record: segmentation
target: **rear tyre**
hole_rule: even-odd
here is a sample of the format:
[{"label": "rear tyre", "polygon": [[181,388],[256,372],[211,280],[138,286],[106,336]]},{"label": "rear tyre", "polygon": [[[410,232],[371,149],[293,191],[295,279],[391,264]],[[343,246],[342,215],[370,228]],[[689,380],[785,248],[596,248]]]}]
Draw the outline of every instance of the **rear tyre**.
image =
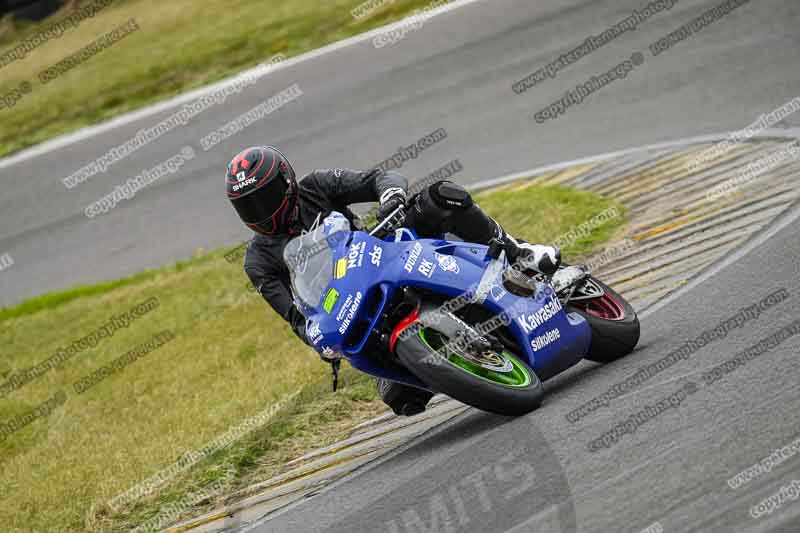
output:
[{"label": "rear tyre", "polygon": [[608,363],[624,357],[632,352],[638,343],[640,336],[640,325],[638,317],[634,309],[625,299],[612,289],[593,277],[592,281],[601,287],[605,294],[601,297],[583,301],[570,302],[567,306],[567,312],[577,312],[586,319],[592,329],[592,337],[588,355],[586,359],[601,363]]},{"label": "rear tyre", "polygon": [[426,327],[413,336],[397,341],[396,354],[405,367],[430,387],[464,403],[482,410],[505,416],[520,416],[535,410],[541,405],[543,397],[543,387],[537,376],[523,361],[508,351],[487,350],[481,353],[470,353],[470,349],[456,351],[448,345],[448,337],[435,330]]}]

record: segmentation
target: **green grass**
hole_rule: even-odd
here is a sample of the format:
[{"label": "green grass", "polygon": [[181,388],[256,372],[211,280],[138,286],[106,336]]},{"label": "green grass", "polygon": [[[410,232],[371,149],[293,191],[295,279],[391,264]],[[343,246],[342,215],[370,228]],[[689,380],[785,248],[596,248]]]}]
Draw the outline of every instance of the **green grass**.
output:
[{"label": "green grass", "polygon": [[177,273],[196,263],[210,259],[213,255],[202,255],[185,261],[178,261],[173,266],[155,270],[149,269],[131,276],[108,282],[86,285],[78,285],[65,290],[47,293],[27,300],[16,306],[0,309],[0,321],[32,314],[42,310],[51,309],[76,299],[104,293],[129,285],[143,282],[153,278],[160,273],[173,272]]},{"label": "green grass", "polygon": [[[240,264],[228,264],[221,249],[178,265],[150,271],[124,280],[40,298],[0,313],[0,381],[47,358],[59,348],[85,336],[118,313],[154,296],[160,300],[159,307],[34,381],[0,399],[0,424],[32,409],[63,389],[68,400],[53,412],[0,441],[3,487],[0,493],[0,523],[3,531],[92,532],[125,531],[157,514],[160,507],[204,487],[230,470],[235,473],[229,488],[241,487],[273,476],[287,460],[343,437],[355,423],[377,415],[383,408],[369,378],[351,371],[345,372],[341,393],[330,394],[330,370],[311,349],[300,344],[285,323],[251,290]],[[547,242],[615,204],[594,194],[553,187],[532,187],[509,194],[505,191],[480,196],[478,201],[514,234],[535,242]],[[298,391],[302,391],[267,424],[175,478],[152,495],[114,513],[104,503],[170,465],[188,451],[196,450],[246,419]],[[174,340],[117,372],[79,396],[71,384],[166,329],[174,332]],[[615,220],[564,251],[566,256],[598,246],[623,222]],[[206,501],[197,511],[214,504]]]},{"label": "green grass", "polygon": [[625,222],[625,208],[619,203],[586,191],[582,191],[556,186],[539,186],[526,184],[521,188],[506,189],[478,195],[476,200],[487,213],[502,223],[504,227],[511,235],[533,243],[551,243],[590,219],[614,206],[621,215],[608,221],[588,234],[563,246],[562,255],[571,262],[575,263],[587,258],[596,248],[598,243],[607,241],[618,232]]},{"label": "green grass", "polygon": [[[429,4],[430,0],[394,0],[364,19],[354,20],[350,13],[362,0],[169,0],[126,0],[113,3],[75,28],[33,50],[24,58],[1,68],[0,94],[6,94],[27,80],[34,89],[12,108],[0,110],[0,157],[51,138],[223,78],[260,63],[279,53],[290,57],[400,19]],[[135,18],[140,29],[48,84],[42,84],[36,75],[131,19]],[[17,28],[8,17],[0,24],[0,54],[12,48],[21,40],[67,16],[69,6],[40,23]]]},{"label": "green grass", "polygon": [[235,501],[225,496],[280,473],[286,463],[312,450],[341,440],[358,421],[370,419],[386,410],[377,393],[372,379],[347,367],[340,375],[339,389],[335,395],[330,392],[330,380],[322,378],[303,386],[300,393],[278,411],[267,426],[262,427],[194,466],[189,472],[178,477],[162,491],[141,500],[118,514],[103,506],[96,507],[91,519],[93,524],[92,531],[126,531],[151,519],[167,506],[197,492],[227,472],[234,472],[224,491],[210,501],[197,506],[183,517],[187,518],[212,510],[216,505]]}]

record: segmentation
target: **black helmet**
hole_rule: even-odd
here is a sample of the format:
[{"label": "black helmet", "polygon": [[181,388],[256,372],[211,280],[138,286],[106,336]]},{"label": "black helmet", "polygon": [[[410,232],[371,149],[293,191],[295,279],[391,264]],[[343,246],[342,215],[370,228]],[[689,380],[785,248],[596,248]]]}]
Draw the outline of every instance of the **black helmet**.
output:
[{"label": "black helmet", "polygon": [[295,173],[290,163],[277,148],[269,146],[247,148],[238,155],[228,164],[226,178],[226,189],[227,195],[242,221],[251,229],[261,234],[270,235],[286,232],[296,216],[298,189]]}]

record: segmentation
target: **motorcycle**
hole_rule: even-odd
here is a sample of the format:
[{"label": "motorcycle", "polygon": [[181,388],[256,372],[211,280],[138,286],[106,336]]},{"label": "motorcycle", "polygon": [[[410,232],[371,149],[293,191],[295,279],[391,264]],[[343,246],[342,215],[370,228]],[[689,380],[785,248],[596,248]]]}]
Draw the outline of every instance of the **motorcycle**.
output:
[{"label": "motorcycle", "polygon": [[[586,359],[605,364],[631,353],[638,342],[641,328],[635,310],[615,291],[590,275],[585,267],[564,265],[551,278],[509,262],[498,242],[488,246],[442,239],[421,239],[409,228],[388,228],[388,221],[403,213],[394,213],[371,231],[352,231],[348,219],[335,211],[305,233],[288,242],[283,257],[289,268],[295,303],[306,318],[306,336],[315,349],[326,359],[338,362],[345,357],[354,368],[370,375],[445,395],[482,410],[508,416],[520,416],[539,408],[543,399],[543,382]],[[334,391],[338,369],[334,365]]]}]

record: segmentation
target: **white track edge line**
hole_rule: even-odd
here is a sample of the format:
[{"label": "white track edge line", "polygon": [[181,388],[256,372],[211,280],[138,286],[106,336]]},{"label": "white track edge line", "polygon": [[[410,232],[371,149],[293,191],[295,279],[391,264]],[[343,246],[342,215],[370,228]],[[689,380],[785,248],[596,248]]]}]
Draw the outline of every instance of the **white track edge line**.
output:
[{"label": "white track edge line", "polygon": [[[617,157],[629,155],[641,152],[686,146],[723,140],[738,130],[732,131],[708,134],[624,149],[568,161],[516,172],[504,176],[480,181],[466,186],[472,190],[479,190],[499,186],[511,182],[541,174],[565,169],[574,166],[600,162]],[[788,139],[800,139],[800,128],[783,129],[773,128],[764,130],[753,138],[767,138],[778,137]]]},{"label": "white track edge line", "polygon": [[[15,165],[25,161],[74,144],[173,108],[214,92],[230,84],[243,77],[251,76],[265,69],[264,65],[257,65],[214,83],[171,98],[165,101],[152,104],[144,108],[127,113],[96,125],[86,127],[74,132],[65,134],[23,150],[11,156],[0,159],[0,169]],[[405,24],[404,19],[400,20],[299,55],[273,65],[270,69],[270,73],[313,59],[368,40],[377,35]],[[425,16],[432,18],[448,12],[484,0],[455,0],[428,12]]]}]

